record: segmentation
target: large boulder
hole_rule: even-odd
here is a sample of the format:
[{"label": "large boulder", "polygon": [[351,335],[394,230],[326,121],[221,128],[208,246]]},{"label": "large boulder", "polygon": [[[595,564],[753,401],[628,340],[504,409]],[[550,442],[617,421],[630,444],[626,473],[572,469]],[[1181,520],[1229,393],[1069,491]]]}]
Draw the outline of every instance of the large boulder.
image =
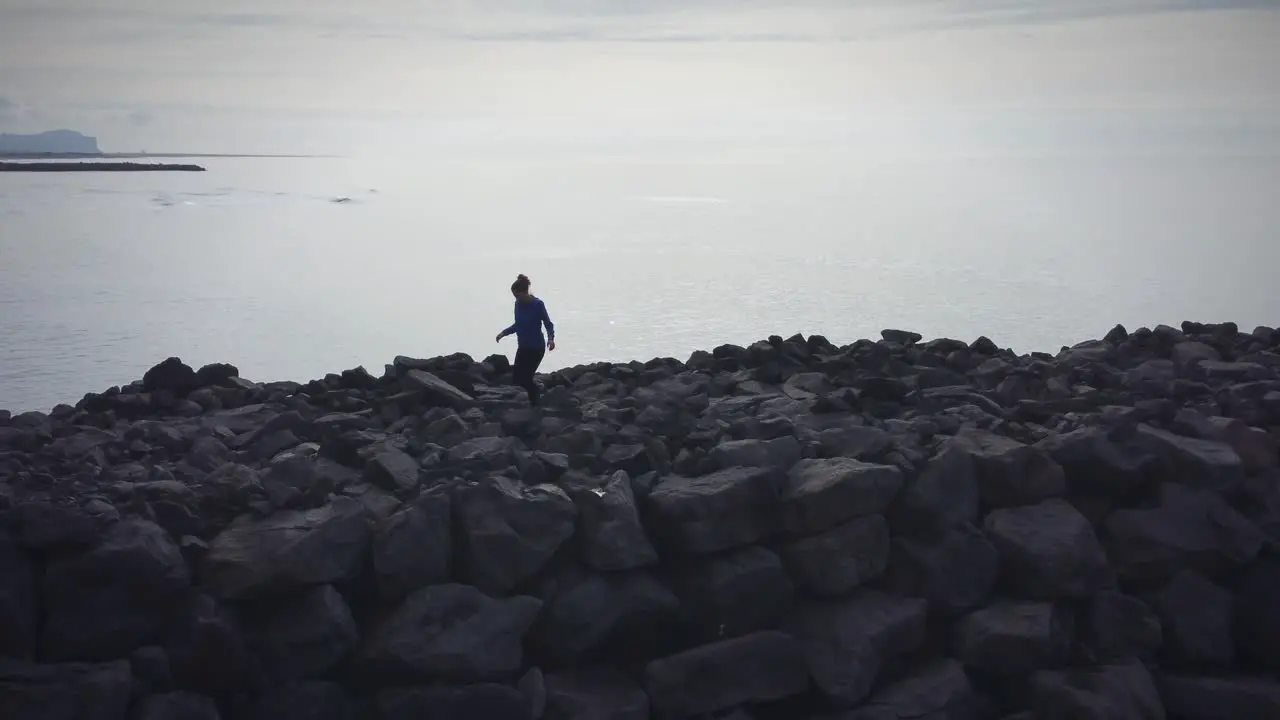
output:
[{"label": "large boulder", "polygon": [[34,652],[37,626],[37,598],[32,564],[26,554],[16,543],[5,529],[0,528],[0,577],[5,579],[0,585],[0,656],[20,658],[30,658]]},{"label": "large boulder", "polygon": [[546,698],[546,708],[543,720],[595,720],[599,718],[609,718],[613,720],[650,720],[650,705],[648,696],[641,688],[622,673],[596,667],[547,674],[545,678]]},{"label": "large boulder", "polygon": [[552,485],[523,486],[504,476],[493,476],[477,484],[460,487],[454,498],[457,525],[455,536],[460,540],[459,557],[463,571],[470,582],[486,592],[497,594],[506,593],[541,570],[574,532],[577,509],[564,490]]},{"label": "large boulder", "polygon": [[979,520],[980,500],[973,456],[953,440],[949,440],[924,466],[916,477],[907,483],[901,495],[901,501],[892,516],[894,527],[915,535],[935,535]]},{"label": "large boulder", "polygon": [[169,621],[181,607],[191,581],[190,571],[179,547],[163,529],[147,520],[129,519],[115,524],[99,544],[88,552],[61,556],[49,563],[44,576],[43,591],[45,618],[41,642],[42,654],[48,660],[106,661],[127,655],[136,648],[156,640]]},{"label": "large boulder", "polygon": [[1115,590],[1103,590],[1089,599],[1083,610],[1080,625],[1080,643],[1085,657],[1092,662],[1099,663],[1137,659],[1152,659],[1163,642],[1162,626],[1156,614],[1142,600]]},{"label": "large boulder", "polygon": [[70,717],[79,720],[125,720],[131,700],[132,680],[129,661],[121,660],[100,664],[81,664],[77,663],[40,665],[0,657],[0,710],[5,718],[28,720],[63,720]]},{"label": "large boulder", "polygon": [[298,599],[283,606],[268,625],[263,634],[263,659],[275,678],[282,682],[294,681],[320,677],[347,657],[359,645],[359,633],[350,609],[341,595],[330,584],[309,589]]},{"label": "large boulder", "polygon": [[465,686],[446,686],[442,685],[386,689],[378,693],[376,701],[378,716],[383,720],[420,720],[464,718],[483,718],[495,720],[533,720],[530,706],[522,694],[511,686],[494,683],[479,683]]},{"label": "large boulder", "polygon": [[1162,623],[1166,661],[1185,667],[1227,669],[1233,665],[1235,657],[1233,634],[1234,600],[1231,593],[1192,570],[1186,569],[1177,573],[1169,583],[1153,597],[1153,606]]},{"label": "large boulder", "polygon": [[183,691],[178,691],[148,696],[140,701],[131,714],[131,720],[222,720],[217,707],[213,699],[207,696]]},{"label": "large boulder", "polygon": [[1073,641],[1074,623],[1070,612],[1047,602],[1023,602],[1001,601],[971,613],[957,623],[953,640],[955,656],[968,668],[996,677],[1027,675],[1038,670],[1060,667],[1068,660]]},{"label": "large boulder", "polygon": [[1006,507],[1035,504],[1047,499],[1060,497],[1066,493],[1065,473],[1062,467],[1043,450],[991,432],[966,428],[956,435],[956,447],[964,449],[974,462],[981,503],[989,507]]},{"label": "large boulder", "polygon": [[780,526],[779,495],[781,475],[775,468],[733,467],[700,477],[671,476],[661,481],[646,498],[651,530],[658,542],[676,554],[706,554],[754,543],[776,532]]},{"label": "large boulder", "polygon": [[1169,479],[1194,487],[1220,491],[1229,490],[1237,486],[1244,477],[1244,469],[1242,459],[1231,446],[1222,442],[1185,437],[1149,426],[1143,425],[1138,428],[1138,437],[1160,460],[1166,475]]},{"label": "large boulder", "polygon": [[654,577],[644,570],[603,574],[589,573],[575,577],[563,576],[558,579],[556,591],[546,600],[545,608],[532,634],[532,639],[543,654],[559,664],[578,662],[597,653],[615,640],[649,636],[655,628],[670,627],[675,621],[679,605],[677,597]]},{"label": "large boulder", "polygon": [[665,716],[686,717],[723,710],[747,703],[777,700],[804,692],[808,687],[809,679],[801,646],[793,637],[777,631],[761,631],[756,633],[703,646],[649,662],[645,668],[646,687],[654,713]]},{"label": "large boulder", "polygon": [[699,558],[674,573],[677,577],[675,588],[682,602],[682,608],[691,638],[709,641],[735,637],[759,630],[775,628],[791,607],[795,596],[794,585],[776,553],[759,546],[749,546],[718,554]]},{"label": "large boulder", "polygon": [[405,375],[406,384],[413,390],[420,393],[430,404],[447,407],[457,410],[464,410],[475,405],[474,398],[435,375],[419,369],[409,369]]},{"label": "large boulder", "polygon": [[799,460],[790,470],[781,491],[783,525],[788,532],[798,535],[811,535],[825,531],[854,518],[866,515],[882,514],[898,494],[903,485],[902,472],[896,467],[863,463],[849,458]]},{"label": "large boulder", "polygon": [[767,440],[754,439],[728,440],[722,442],[712,449],[709,455],[709,461],[715,469],[720,470],[739,466],[748,467],[771,467],[784,472],[802,458],[802,449],[798,440],[791,435]]},{"label": "large boulder", "polygon": [[1271,678],[1255,677],[1207,677],[1165,674],[1156,679],[1160,696],[1171,720],[1269,720],[1280,717],[1280,683]]},{"label": "large boulder", "polygon": [[945,614],[963,613],[981,604],[995,588],[1000,573],[999,554],[983,534],[970,524],[949,531],[936,539],[895,538],[893,542],[890,564],[889,584],[898,594],[927,598],[932,609]]},{"label": "large boulder", "polygon": [[443,488],[434,488],[419,496],[416,500],[397,511],[377,526],[372,543],[372,560],[381,593],[385,598],[398,599],[413,591],[429,585],[444,583],[450,579],[452,551],[451,495]]},{"label": "large boulder", "polygon": [[979,719],[980,701],[968,677],[959,663],[953,660],[943,660],[926,665],[914,673],[881,689],[861,708],[845,715],[839,720],[911,720],[927,718],[931,720],[975,720]]},{"label": "large boulder", "polygon": [[1164,720],[1166,716],[1164,707],[1148,670],[1140,663],[1130,662],[1083,671],[1042,671],[1033,676],[1030,685],[1031,702],[1036,720]]},{"label": "large boulder", "polygon": [[1280,561],[1274,558],[1266,558],[1258,561],[1245,570],[1237,586],[1234,613],[1234,631],[1235,642],[1241,654],[1274,672],[1280,672],[1280,613],[1276,613],[1280,605]]},{"label": "large boulder", "polygon": [[1166,482],[1160,487],[1159,506],[1151,509],[1124,509],[1115,511],[1104,521],[1105,538],[1111,563],[1122,579],[1153,583],[1169,579],[1180,569],[1189,566],[1212,572],[1243,566],[1256,558],[1265,538],[1255,525],[1232,508],[1216,494]]},{"label": "large boulder", "polygon": [[658,557],[641,522],[631,479],[625,471],[618,471],[602,481],[587,481],[584,477],[571,482],[567,478],[563,485],[579,511],[577,530],[579,554],[587,566],[604,572],[634,569],[656,564]]},{"label": "large boulder", "polygon": [[1113,580],[1104,550],[1088,520],[1069,503],[1057,498],[1034,505],[994,510],[984,520],[985,533],[1000,555],[1003,576],[1021,597],[1040,600],[1083,599],[1112,584]]},{"label": "large boulder", "polygon": [[303,681],[276,686],[254,702],[245,713],[246,720],[279,720],[284,717],[293,720],[357,720],[359,713],[358,702],[337,683],[322,681]]},{"label": "large boulder", "polygon": [[926,634],[927,604],[925,600],[893,596],[874,591],[861,591],[846,600],[812,603],[800,606],[783,627],[801,643],[810,675],[828,701],[836,707],[852,707],[868,697],[882,669],[888,662],[915,651],[925,642]]},{"label": "large boulder", "polygon": [[891,550],[889,525],[882,515],[872,515],[856,518],[820,534],[791,541],[781,547],[780,552],[783,562],[799,587],[816,596],[827,597],[843,595],[858,586],[880,577],[888,566]]},{"label": "large boulder", "polygon": [[362,570],[373,535],[373,518],[365,506],[355,499],[340,496],[324,507],[303,511],[285,511],[260,520],[241,518],[217,536],[211,544],[201,569],[203,584],[219,598],[236,600],[308,586],[332,583],[353,579]]},{"label": "large boulder", "polygon": [[387,618],[372,630],[360,653],[361,661],[375,671],[412,678],[431,679],[439,678],[470,682],[499,678],[520,670],[523,660],[523,639],[544,604],[539,600],[525,595],[496,600],[473,587],[453,583],[424,588],[413,593]]}]

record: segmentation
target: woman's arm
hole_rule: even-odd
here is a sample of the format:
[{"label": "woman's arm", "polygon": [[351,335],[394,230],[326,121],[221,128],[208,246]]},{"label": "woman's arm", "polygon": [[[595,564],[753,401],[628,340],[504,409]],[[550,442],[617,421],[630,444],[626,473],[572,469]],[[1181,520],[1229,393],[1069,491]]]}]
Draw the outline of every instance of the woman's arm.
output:
[{"label": "woman's arm", "polygon": [[548,346],[550,350],[554,350],[555,344],[555,327],[553,322],[550,318],[544,302],[540,303],[541,309],[542,321],[547,330],[548,338]]},{"label": "woman's arm", "polygon": [[517,322],[512,322],[514,323],[499,333],[495,339],[497,341],[501,341],[505,337],[515,333],[517,328]]}]

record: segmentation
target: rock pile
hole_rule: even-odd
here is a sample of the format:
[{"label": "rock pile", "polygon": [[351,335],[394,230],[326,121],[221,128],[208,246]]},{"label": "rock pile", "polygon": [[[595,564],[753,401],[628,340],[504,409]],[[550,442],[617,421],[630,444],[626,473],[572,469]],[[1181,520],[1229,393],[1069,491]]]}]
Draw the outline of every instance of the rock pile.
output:
[{"label": "rock pile", "polygon": [[1008,720],[1258,720],[1280,718],[1280,331],[1188,323],[1109,335],[1050,356],[894,331],[841,348],[816,335],[717,348],[688,359],[572,367],[547,376],[543,406],[528,409],[503,357],[396,358],[379,378],[359,368],[306,383],[251,383],[229,364],[193,369],[170,357],[136,382],[45,413],[0,414],[0,716],[9,720],[645,719]]}]

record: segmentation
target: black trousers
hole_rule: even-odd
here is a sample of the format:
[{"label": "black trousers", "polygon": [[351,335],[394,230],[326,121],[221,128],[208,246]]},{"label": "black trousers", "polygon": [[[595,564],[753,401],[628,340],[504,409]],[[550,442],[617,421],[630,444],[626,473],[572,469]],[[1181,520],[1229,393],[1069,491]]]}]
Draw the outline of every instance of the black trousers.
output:
[{"label": "black trousers", "polygon": [[539,390],[534,380],[534,376],[545,354],[545,349],[536,347],[519,347],[516,353],[513,365],[513,381],[526,390],[531,405],[537,405],[539,400]]}]

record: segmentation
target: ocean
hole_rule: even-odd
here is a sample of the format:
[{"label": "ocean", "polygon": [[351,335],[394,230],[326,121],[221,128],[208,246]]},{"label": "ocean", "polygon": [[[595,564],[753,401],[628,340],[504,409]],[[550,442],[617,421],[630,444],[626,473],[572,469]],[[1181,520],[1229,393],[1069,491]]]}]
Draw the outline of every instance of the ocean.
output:
[{"label": "ocean", "polygon": [[595,361],[679,357],[724,343],[747,344],[770,335],[821,334],[841,344],[891,327],[968,340],[984,335],[1017,351],[1050,350],[1103,335],[1111,326],[1234,320],[1244,328],[1280,322],[1280,193],[1280,119],[1275,117],[1004,113],[995,117],[830,118],[818,129],[778,127],[734,137],[708,132],[666,137],[602,137],[567,131],[555,137],[498,137],[410,153],[311,159],[201,159],[207,173],[0,174],[0,409],[41,410],[134,380],[169,355],[193,365],[230,361],[250,380],[306,380],[361,365],[376,374],[397,355],[514,353],[513,339],[495,345],[494,335],[511,321],[510,281],[525,272],[557,324],[559,345],[542,370]]}]

